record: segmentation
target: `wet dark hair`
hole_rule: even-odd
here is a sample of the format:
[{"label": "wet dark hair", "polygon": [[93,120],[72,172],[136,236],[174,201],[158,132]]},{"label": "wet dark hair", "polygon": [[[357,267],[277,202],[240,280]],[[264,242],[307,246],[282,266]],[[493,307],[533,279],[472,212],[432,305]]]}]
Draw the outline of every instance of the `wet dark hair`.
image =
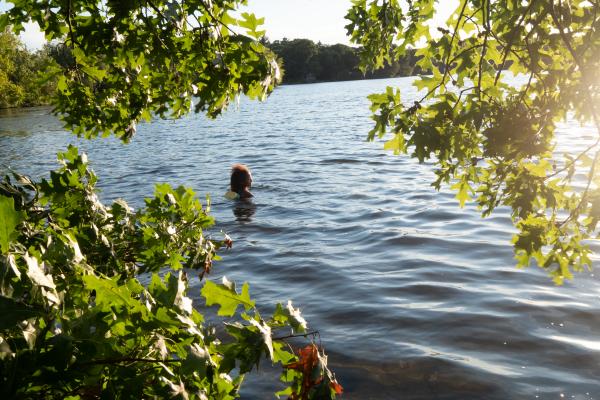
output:
[{"label": "wet dark hair", "polygon": [[231,191],[235,192],[239,194],[242,193],[247,185],[247,182],[250,175],[250,171],[246,165],[240,164],[236,164],[232,166],[230,183],[231,187]]}]

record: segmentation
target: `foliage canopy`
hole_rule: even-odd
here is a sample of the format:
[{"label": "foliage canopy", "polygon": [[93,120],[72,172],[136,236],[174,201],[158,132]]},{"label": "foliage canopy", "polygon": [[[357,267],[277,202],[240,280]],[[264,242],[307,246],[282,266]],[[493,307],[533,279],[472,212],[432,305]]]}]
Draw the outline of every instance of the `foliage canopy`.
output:
[{"label": "foliage canopy", "polygon": [[194,104],[196,111],[202,111],[213,117],[221,113],[235,96],[242,92],[252,98],[264,98],[280,79],[278,67],[273,54],[256,40],[265,33],[259,30],[260,21],[254,15],[245,13],[237,20],[231,13],[245,1],[136,1],[130,2],[110,1],[74,0],[67,1],[47,0],[41,3],[32,1],[13,1],[14,6],[0,17],[0,30],[10,24],[17,34],[23,29],[23,22],[36,21],[48,40],[64,38],[65,45],[71,49],[75,62],[68,68],[53,71],[58,75],[58,92],[55,106],[68,127],[76,134],[88,137],[113,134],[127,141],[135,134],[137,122],[151,119],[152,115],[178,117],[188,112]]},{"label": "foliage canopy", "polygon": [[[460,204],[475,198],[485,217],[499,206],[509,206],[518,232],[514,238],[515,254],[519,266],[529,265],[531,261],[548,270],[558,284],[572,276],[572,270],[578,271],[591,266],[590,249],[585,240],[595,237],[597,224],[600,219],[600,151],[600,4],[596,1],[565,1],[533,0],[527,1],[461,0],[445,26],[431,32],[435,6],[435,0],[414,0],[404,9],[398,0],[371,1],[355,0],[347,16],[350,22],[347,28],[354,42],[363,45],[362,66],[366,71],[402,56],[411,48],[419,47],[416,54],[422,56],[417,64],[424,70],[431,70],[433,74],[419,77],[414,84],[424,95],[412,104],[403,104],[400,91],[389,87],[385,93],[370,96],[375,124],[369,135],[370,139],[390,133],[392,137],[384,146],[396,153],[408,153],[420,161],[435,159],[437,179],[433,184],[437,189],[446,182],[456,191]],[[568,117],[595,125],[599,136],[578,154],[559,154],[556,150],[556,125]],[[525,76],[525,85],[514,86],[514,76]]]}]

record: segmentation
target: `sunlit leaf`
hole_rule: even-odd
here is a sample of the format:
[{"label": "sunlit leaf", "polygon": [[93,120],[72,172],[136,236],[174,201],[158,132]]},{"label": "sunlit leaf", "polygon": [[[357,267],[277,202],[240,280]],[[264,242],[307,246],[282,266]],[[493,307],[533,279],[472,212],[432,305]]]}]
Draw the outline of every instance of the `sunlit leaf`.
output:
[{"label": "sunlit leaf", "polygon": [[15,229],[24,217],[24,214],[15,210],[14,205],[14,199],[0,195],[0,250],[4,253],[8,252],[10,240],[11,241],[18,235]]},{"label": "sunlit leaf", "polygon": [[224,316],[233,316],[240,305],[249,310],[255,307],[255,303],[250,299],[249,292],[249,285],[245,282],[242,288],[242,292],[238,294],[233,284],[224,278],[223,280],[223,284],[216,284],[208,280],[204,285],[201,291],[202,296],[206,299],[206,303],[208,306],[215,305],[219,305],[218,314]]}]

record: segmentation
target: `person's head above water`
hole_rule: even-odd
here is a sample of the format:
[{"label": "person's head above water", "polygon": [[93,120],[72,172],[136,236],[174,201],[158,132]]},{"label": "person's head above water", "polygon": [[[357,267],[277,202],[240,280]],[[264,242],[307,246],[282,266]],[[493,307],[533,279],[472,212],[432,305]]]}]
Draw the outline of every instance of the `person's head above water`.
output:
[{"label": "person's head above water", "polygon": [[249,190],[252,184],[252,176],[250,171],[246,165],[240,164],[236,164],[232,166],[230,183],[231,191],[236,193],[242,198],[248,198],[253,197],[252,193]]}]

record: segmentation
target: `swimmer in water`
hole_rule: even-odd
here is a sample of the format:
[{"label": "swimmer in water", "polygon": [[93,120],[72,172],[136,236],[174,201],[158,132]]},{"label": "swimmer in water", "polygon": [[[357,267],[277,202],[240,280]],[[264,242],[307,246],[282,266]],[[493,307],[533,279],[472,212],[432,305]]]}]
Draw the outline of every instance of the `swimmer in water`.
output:
[{"label": "swimmer in water", "polygon": [[252,184],[252,176],[250,171],[246,165],[240,164],[236,164],[232,166],[230,182],[230,191],[225,194],[226,199],[235,200],[239,199],[242,200],[248,199],[253,197],[253,195],[249,190]]}]

